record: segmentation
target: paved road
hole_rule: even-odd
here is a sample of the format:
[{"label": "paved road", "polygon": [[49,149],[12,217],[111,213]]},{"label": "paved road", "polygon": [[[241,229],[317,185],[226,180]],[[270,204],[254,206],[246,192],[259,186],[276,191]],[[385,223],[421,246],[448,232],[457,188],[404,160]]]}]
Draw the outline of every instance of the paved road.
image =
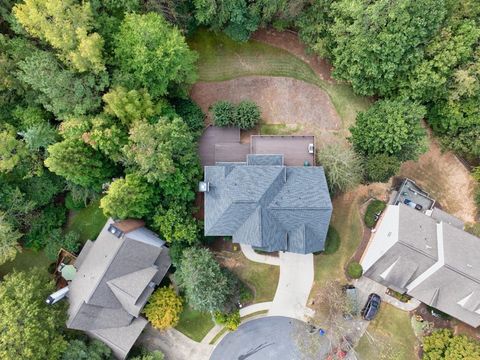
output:
[{"label": "paved road", "polygon": [[277,316],[266,317],[250,321],[243,324],[234,332],[227,335],[219,344],[215,349],[210,360],[296,360],[306,358],[298,348],[298,338],[319,337],[318,346],[321,350],[316,359],[322,359],[329,348],[326,343],[327,339],[316,334],[308,334],[306,324],[295,319]]}]

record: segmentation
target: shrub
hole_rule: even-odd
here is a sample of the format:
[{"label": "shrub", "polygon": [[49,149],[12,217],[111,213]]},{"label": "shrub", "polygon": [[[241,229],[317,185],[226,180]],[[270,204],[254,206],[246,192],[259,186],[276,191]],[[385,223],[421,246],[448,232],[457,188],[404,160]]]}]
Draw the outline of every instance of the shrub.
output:
[{"label": "shrub", "polygon": [[243,101],[238,104],[235,110],[234,123],[233,125],[245,130],[252,129],[257,125],[260,120],[260,110],[257,104],[251,101]]},{"label": "shrub", "polygon": [[68,192],[68,193],[65,198],[65,207],[70,210],[79,210],[83,208],[85,208],[86,204],[82,199],[76,199],[73,197],[71,192]]},{"label": "shrub", "polygon": [[325,246],[324,254],[328,255],[331,254],[335,253],[339,248],[340,244],[340,236],[336,229],[332,226],[330,224],[328,231],[326,239]]},{"label": "shrub", "polygon": [[202,110],[193,100],[189,99],[174,99],[173,104],[175,108],[176,113],[180,116],[190,129],[193,133],[200,133],[204,129],[205,123],[204,124],[205,115]]},{"label": "shrub", "polygon": [[234,124],[235,110],[235,106],[228,101],[217,101],[211,108],[213,116],[213,122],[215,126],[225,127],[226,126],[231,126]]},{"label": "shrub", "polygon": [[400,162],[397,158],[383,154],[379,154],[367,158],[365,162],[365,169],[367,180],[373,182],[385,182],[391,177],[397,173],[400,167]]},{"label": "shrub", "polygon": [[144,308],[144,312],[147,318],[152,324],[152,326],[158,329],[163,330],[174,326],[178,323],[180,314],[183,309],[182,299],[177,295],[172,287],[164,287],[155,291]]},{"label": "shrub", "polygon": [[365,225],[370,228],[372,228],[375,226],[376,222],[375,218],[376,214],[382,211],[386,208],[386,203],[377,199],[376,199],[372,201],[371,201],[368,206],[366,210],[366,212],[364,218]]},{"label": "shrub", "polygon": [[240,324],[241,320],[239,310],[236,310],[228,314],[220,312],[216,312],[214,315],[215,322],[221,325],[224,325],[227,330],[233,331],[237,329]]},{"label": "shrub", "polygon": [[363,273],[363,269],[361,265],[357,262],[355,261],[353,261],[349,263],[347,269],[347,273],[350,278],[357,279],[361,277]]}]

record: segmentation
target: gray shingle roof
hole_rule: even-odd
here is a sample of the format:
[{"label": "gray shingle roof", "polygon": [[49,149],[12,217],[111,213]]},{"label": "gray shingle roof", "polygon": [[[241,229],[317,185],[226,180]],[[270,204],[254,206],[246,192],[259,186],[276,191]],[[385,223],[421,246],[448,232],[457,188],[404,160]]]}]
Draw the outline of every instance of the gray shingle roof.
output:
[{"label": "gray shingle roof", "polygon": [[[139,321],[138,315],[154,289],[154,285],[160,282],[171,263],[168,254],[168,249],[164,247],[164,242],[148,229],[141,227],[118,237],[108,231],[109,226],[115,222],[109,219],[95,242],[91,242],[79,255],[80,262],[75,264],[77,268],[77,274],[69,286],[68,298],[70,303],[67,327],[90,332],[101,338],[113,337],[106,342],[115,352],[119,349],[126,349],[127,344],[136,342],[130,337],[140,333],[138,329],[141,324],[145,325],[146,321]],[[125,353],[116,353],[117,357],[125,358],[131,345]]]},{"label": "gray shingle roof", "polygon": [[[383,253],[372,266],[364,271],[366,276],[397,291],[404,292],[427,304],[436,308],[474,327],[480,326],[480,239],[448,223],[440,221],[446,217],[430,217],[402,204],[398,204],[398,241]],[[377,230],[377,234],[384,233],[382,221]],[[389,206],[386,211],[393,211],[395,206]]]},{"label": "gray shingle roof", "polygon": [[283,250],[300,253],[309,253],[323,250],[332,210],[332,206],[323,169],[319,167],[283,167],[283,155],[248,155],[246,165],[229,164],[205,167],[205,181],[210,184],[209,190],[205,195],[205,234],[209,236],[233,236],[233,241],[252,245],[267,251]]}]

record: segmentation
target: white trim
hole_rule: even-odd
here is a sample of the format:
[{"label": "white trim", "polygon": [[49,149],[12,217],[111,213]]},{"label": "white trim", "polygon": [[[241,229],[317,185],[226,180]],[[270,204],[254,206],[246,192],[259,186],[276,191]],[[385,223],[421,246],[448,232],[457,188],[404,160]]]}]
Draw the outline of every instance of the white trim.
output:
[{"label": "white trim", "polygon": [[430,267],[407,286],[407,293],[409,292],[419,285],[425,280],[437,271],[444,266],[445,262],[444,251],[443,227],[443,223],[441,222],[436,224],[437,242],[438,254],[438,258],[437,262]]}]

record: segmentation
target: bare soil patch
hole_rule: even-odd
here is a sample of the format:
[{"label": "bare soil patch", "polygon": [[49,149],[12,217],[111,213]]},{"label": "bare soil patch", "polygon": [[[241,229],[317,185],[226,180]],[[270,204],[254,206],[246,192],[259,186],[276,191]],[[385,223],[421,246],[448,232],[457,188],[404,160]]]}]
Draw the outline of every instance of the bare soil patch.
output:
[{"label": "bare soil patch", "polygon": [[261,108],[263,122],[274,124],[302,124],[311,125],[326,130],[338,130],[341,125],[341,120],[327,93],[316,86],[296,79],[283,77],[249,76],[221,82],[199,82],[192,87],[191,94],[192,99],[197,102],[204,112],[208,112],[208,108],[218,100],[227,100],[237,103],[243,100],[252,100]]},{"label": "bare soil patch", "polygon": [[430,144],[428,152],[421,156],[417,162],[409,161],[403,164],[400,171],[400,175],[408,177],[414,180],[435,199],[441,204],[444,210],[466,222],[475,222],[477,210],[474,201],[474,181],[469,172],[461,162],[456,157],[452,152],[442,152],[440,147],[436,140],[430,135]]},{"label": "bare soil patch", "polygon": [[312,68],[321,79],[333,84],[335,82],[331,76],[332,67],[328,60],[317,57],[317,56],[308,54],[305,46],[298,37],[298,34],[290,31],[279,32],[273,29],[261,29],[253,34],[252,39],[277,47],[286,50],[304,61]]}]

